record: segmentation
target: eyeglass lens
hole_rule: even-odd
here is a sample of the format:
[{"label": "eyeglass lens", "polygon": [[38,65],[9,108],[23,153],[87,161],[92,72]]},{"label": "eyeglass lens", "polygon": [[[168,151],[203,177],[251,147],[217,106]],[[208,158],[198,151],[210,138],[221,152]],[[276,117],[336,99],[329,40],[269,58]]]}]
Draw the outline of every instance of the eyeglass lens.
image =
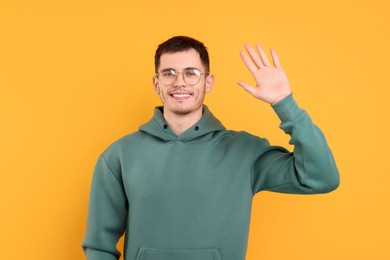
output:
[{"label": "eyeglass lens", "polygon": [[178,72],[173,69],[166,69],[161,71],[158,75],[158,79],[165,85],[170,85],[174,83],[177,79],[179,73],[181,73],[183,78],[184,82],[189,85],[196,85],[200,80],[202,74],[198,69],[194,68],[188,68],[181,72]]}]

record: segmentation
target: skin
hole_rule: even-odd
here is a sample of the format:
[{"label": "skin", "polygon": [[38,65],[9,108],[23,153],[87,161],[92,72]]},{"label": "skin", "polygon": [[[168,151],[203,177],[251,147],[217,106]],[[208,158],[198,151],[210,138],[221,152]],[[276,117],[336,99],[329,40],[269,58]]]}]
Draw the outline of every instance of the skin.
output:
[{"label": "skin", "polygon": [[[214,80],[214,75],[203,75],[199,83],[193,86],[186,85],[180,73],[177,79],[171,86],[167,86],[160,84],[157,78],[153,76],[153,83],[156,93],[159,95],[164,107],[164,117],[170,127],[178,136],[196,123],[202,117],[202,108],[205,94],[211,92]],[[291,94],[291,88],[286,74],[280,64],[279,59],[274,49],[270,49],[273,65],[272,65],[263,49],[259,44],[255,45],[256,50],[250,45],[246,43],[245,50],[240,50],[240,55],[244,63],[251,73],[255,81],[254,86],[243,81],[238,81],[237,84],[256,98],[261,100],[269,104],[274,104]],[[194,67],[206,72],[202,63],[197,50],[191,49],[183,52],[163,54],[160,59],[160,66],[159,71],[167,68],[171,68],[177,71],[181,71],[189,67]],[[190,94],[185,97],[172,96],[175,94]]]},{"label": "skin", "polygon": [[[168,86],[161,84],[156,76],[152,78],[155,91],[159,96],[164,108],[164,117],[169,127],[178,135],[179,135],[200,120],[202,113],[202,108],[205,94],[211,92],[214,80],[213,75],[202,75],[200,82],[193,86],[187,85],[184,81],[181,72],[176,80],[172,85]],[[187,51],[172,53],[167,53],[160,56],[160,66],[157,71],[160,71],[169,68],[175,69],[177,71],[182,71],[186,68],[198,68],[203,74],[206,70],[202,64],[199,54],[196,50],[192,49]],[[176,94],[189,94],[189,96],[183,97],[173,96]]]}]

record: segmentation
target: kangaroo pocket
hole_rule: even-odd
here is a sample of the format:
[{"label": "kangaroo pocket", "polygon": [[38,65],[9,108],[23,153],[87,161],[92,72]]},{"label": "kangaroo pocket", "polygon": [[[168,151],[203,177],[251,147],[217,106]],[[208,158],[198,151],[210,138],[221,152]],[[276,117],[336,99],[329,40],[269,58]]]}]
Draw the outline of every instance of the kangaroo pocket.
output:
[{"label": "kangaroo pocket", "polygon": [[136,260],[221,260],[221,258],[218,249],[180,249],[176,250],[168,249],[160,249],[141,247],[138,252]]}]

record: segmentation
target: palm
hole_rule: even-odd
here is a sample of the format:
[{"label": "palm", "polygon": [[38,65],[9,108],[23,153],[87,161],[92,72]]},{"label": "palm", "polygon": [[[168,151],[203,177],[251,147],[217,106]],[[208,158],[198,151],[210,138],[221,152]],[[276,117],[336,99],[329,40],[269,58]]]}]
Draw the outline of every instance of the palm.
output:
[{"label": "palm", "polygon": [[272,66],[269,61],[260,45],[256,45],[259,55],[255,51],[250,45],[246,45],[246,49],[250,56],[244,51],[240,52],[241,57],[252,74],[255,81],[255,87],[243,81],[239,81],[238,84],[243,87],[246,91],[250,92],[253,96],[266,102],[272,104],[282,99],[291,93],[289,83],[286,74],[280,65],[278,58],[275,51],[271,49],[271,53],[273,58],[273,62],[275,66]]}]

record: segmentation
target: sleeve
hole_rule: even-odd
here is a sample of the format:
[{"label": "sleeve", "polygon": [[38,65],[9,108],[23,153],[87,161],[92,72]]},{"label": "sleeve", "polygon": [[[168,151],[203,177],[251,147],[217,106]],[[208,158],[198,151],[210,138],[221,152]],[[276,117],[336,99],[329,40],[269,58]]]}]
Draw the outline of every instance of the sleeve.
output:
[{"label": "sleeve", "polygon": [[108,163],[103,153],[99,157],[94,170],[90,194],[90,198],[88,211],[87,226],[85,237],[82,245],[87,260],[114,260],[119,259],[120,253],[116,248],[116,244],[124,232],[126,223],[127,213],[127,200],[123,186],[123,182],[119,175],[115,175],[114,172]]},{"label": "sleeve", "polygon": [[291,93],[290,95],[272,106],[281,121],[280,128],[287,134],[291,135],[290,144],[294,145],[293,154],[282,147],[270,146],[268,141],[264,140],[257,145],[254,157],[254,162],[252,166],[251,180],[252,190],[254,194],[262,190],[265,190],[284,193],[301,194],[316,194],[329,192],[337,188],[340,182],[339,173],[334,159],[330,149],[322,132],[317,126],[313,124],[311,119],[305,111],[299,108]]}]

